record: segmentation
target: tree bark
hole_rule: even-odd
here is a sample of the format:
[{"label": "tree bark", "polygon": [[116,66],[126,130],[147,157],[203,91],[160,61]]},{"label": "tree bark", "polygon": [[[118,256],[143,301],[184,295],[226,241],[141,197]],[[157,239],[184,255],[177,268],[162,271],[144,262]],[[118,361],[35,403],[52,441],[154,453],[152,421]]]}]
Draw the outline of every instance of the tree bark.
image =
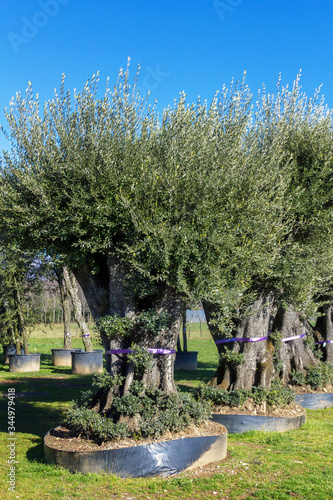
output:
[{"label": "tree bark", "polygon": [[61,305],[63,314],[64,330],[64,345],[63,345],[65,349],[69,349],[72,347],[71,336],[71,323],[70,319],[71,319],[70,297],[69,292],[66,287],[63,277],[63,272],[59,270],[56,270],[56,275],[59,287]]},{"label": "tree bark", "polygon": [[[245,389],[249,390],[254,386],[262,386],[269,389],[272,378],[275,372],[273,360],[274,346],[267,340],[255,342],[240,342],[236,341],[217,344],[217,348],[220,355],[220,361],[215,375],[210,384],[226,390]],[[272,292],[263,290],[258,293],[257,299],[245,310],[241,320],[235,321],[235,325],[232,334],[232,338],[257,338],[269,336],[268,335],[274,313],[274,297]],[[227,338],[212,323],[214,313],[218,312],[218,307],[203,301],[203,305],[209,328],[215,342]],[[231,359],[236,359],[237,354],[242,354],[244,361],[240,363]]]},{"label": "tree bark", "polygon": [[[282,363],[279,375],[285,384],[290,381],[290,375],[292,370],[303,370],[318,365],[318,361],[310,348],[306,342],[306,338],[294,340],[287,342],[281,342],[276,346],[278,356]],[[300,335],[306,333],[311,336],[313,332],[309,323],[302,317],[302,313],[296,312],[291,306],[287,309],[279,308],[273,323],[272,332],[279,332],[282,338],[287,338]]]},{"label": "tree bark", "polygon": [[78,285],[74,275],[67,267],[63,267],[63,275],[66,287],[70,295],[72,302],[76,321],[81,331],[82,335],[82,340],[86,351],[93,351],[93,349],[90,338],[90,334],[88,326],[85,321],[82,315],[82,310],[81,303],[78,297]]},{"label": "tree bark", "polygon": [[15,277],[14,278],[13,282],[14,286],[14,296],[15,306],[17,317],[18,329],[20,333],[20,337],[22,338],[23,345],[25,354],[29,354],[29,350],[28,343],[27,334],[22,308],[21,294],[20,293],[19,286]]},{"label": "tree bark", "polygon": [[[319,308],[319,315],[316,322],[315,330],[321,335],[317,337],[317,341],[333,341],[333,297],[326,297],[328,302]],[[330,363],[333,363],[333,343],[329,343],[324,347],[322,344],[322,349],[324,356],[323,360]]]},{"label": "tree bark", "polygon": [[[127,275],[129,271],[119,259],[107,253],[103,255],[98,255],[95,260],[98,264],[98,270],[93,274],[87,264],[73,270],[86,298],[90,310],[95,320],[105,315],[117,314],[121,317],[128,317],[135,319],[140,311],[153,307],[160,314],[164,312],[170,314],[172,321],[171,327],[154,336],[139,336],[135,328],[130,337],[110,339],[101,331],[102,344],[106,350],[127,349],[134,343],[146,348],[154,348],[175,350],[181,324],[184,304],[180,296],[170,287],[164,283],[159,283],[157,292],[151,297],[149,306],[142,304],[129,293],[125,285]],[[174,368],[175,354],[156,354],[154,358],[153,368],[144,376],[145,384],[160,388],[167,393],[172,393],[177,391],[174,381]],[[127,354],[112,354],[107,356],[107,370],[114,375],[118,374],[127,377],[125,384],[129,390],[132,376],[128,371]]]}]

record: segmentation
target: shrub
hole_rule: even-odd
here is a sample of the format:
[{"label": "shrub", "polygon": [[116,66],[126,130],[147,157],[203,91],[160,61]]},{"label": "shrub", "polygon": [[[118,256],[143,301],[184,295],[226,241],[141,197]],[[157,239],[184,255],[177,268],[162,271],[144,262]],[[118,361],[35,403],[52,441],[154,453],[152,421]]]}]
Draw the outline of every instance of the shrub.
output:
[{"label": "shrub", "polygon": [[207,401],[196,401],[190,394],[174,394],[168,395],[157,389],[146,389],[142,394],[138,394],[138,385],[136,384],[129,394],[122,397],[115,397],[113,401],[112,412],[116,420],[120,415],[131,417],[139,416],[136,429],[132,430],[124,423],[117,423],[103,415],[98,414],[92,410],[74,403],[67,412],[64,424],[75,433],[100,442],[113,439],[117,437],[122,438],[130,436],[135,438],[139,436],[148,437],[156,437],[168,431],[175,432],[185,429],[192,424],[198,425],[211,416],[211,403]]},{"label": "shrub", "polygon": [[194,395],[197,400],[206,400],[210,401],[215,405],[229,405],[229,393],[225,390],[219,389],[215,387],[210,387],[204,384],[200,384],[200,386],[194,390]]},{"label": "shrub", "polygon": [[291,374],[290,375],[290,380],[293,385],[299,385],[299,386],[307,384],[306,383],[306,373],[301,370],[292,370]]},{"label": "shrub", "polygon": [[306,377],[306,383],[310,385],[314,389],[318,389],[327,385],[333,383],[333,363],[321,363],[317,366],[308,369]]},{"label": "shrub", "polygon": [[267,400],[267,390],[260,386],[256,387],[253,387],[252,389],[252,393],[250,397],[252,397],[253,401],[258,405]]},{"label": "shrub", "polygon": [[246,399],[250,396],[249,391],[247,391],[243,389],[237,389],[235,390],[230,392],[229,397],[229,405],[233,407],[240,407],[245,403]]},{"label": "shrub", "polygon": [[291,389],[283,386],[281,382],[278,380],[272,382],[272,387],[269,391],[262,387],[253,387],[252,390],[237,389],[230,392],[214,387],[210,387],[202,385],[194,391],[195,397],[200,400],[208,400],[214,405],[241,407],[248,398],[251,398],[257,406],[266,400],[267,406],[278,406],[283,407],[294,401],[295,397],[295,392]]},{"label": "shrub", "polygon": [[132,319],[128,317],[121,317],[116,314],[112,315],[107,315],[96,320],[96,326],[99,330],[104,332],[108,338],[125,337],[129,336],[134,325],[134,323]]},{"label": "shrub", "polygon": [[284,387],[280,379],[272,380],[271,389],[267,391],[266,401],[269,406],[273,406],[284,407],[291,403],[295,400],[295,394],[294,390],[288,387]]},{"label": "shrub", "polygon": [[125,423],[115,423],[111,420],[91,410],[84,407],[79,407],[74,403],[68,410],[64,422],[67,427],[76,434],[80,435],[84,435],[86,439],[91,439],[100,442],[113,439],[117,437],[124,438],[130,435],[130,429]]}]

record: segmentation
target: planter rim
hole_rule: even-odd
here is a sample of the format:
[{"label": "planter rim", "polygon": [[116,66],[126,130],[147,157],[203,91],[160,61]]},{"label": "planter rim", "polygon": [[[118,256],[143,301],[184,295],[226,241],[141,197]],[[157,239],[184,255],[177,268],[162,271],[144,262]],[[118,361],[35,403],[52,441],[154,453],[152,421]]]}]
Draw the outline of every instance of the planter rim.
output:
[{"label": "planter rim", "polygon": [[50,433],[51,429],[44,435],[44,456],[47,462],[54,462],[73,472],[85,473],[106,471],[124,478],[129,477],[143,477],[166,476],[178,473],[182,471],[222,460],[227,456],[227,430],[226,427],[222,433],[203,436],[173,439],[150,444],[145,444],[117,449],[113,448],[101,450],[86,451],[64,450],[47,445],[45,439]]},{"label": "planter rim", "polygon": [[39,355],[40,357],[41,353],[28,353],[30,354],[26,353],[22,354],[14,353],[16,354],[8,354],[8,356],[34,356]]},{"label": "planter rim", "polygon": [[176,354],[188,354],[197,353],[198,355],[199,351],[176,351]]},{"label": "planter rim", "polygon": [[243,432],[252,430],[259,431],[261,430],[266,431],[281,432],[298,429],[300,427],[306,422],[306,412],[296,416],[286,417],[280,417],[259,415],[237,414],[212,414],[211,420],[217,423],[219,423],[225,426],[230,434]]},{"label": "planter rim", "polygon": [[91,351],[86,351],[82,349],[80,350],[71,349],[71,351],[75,353],[78,352],[80,354],[92,354],[96,352],[104,352],[104,350],[102,349],[98,349]]},{"label": "planter rim", "polygon": [[51,351],[82,351],[82,349],[80,348],[51,348]]}]

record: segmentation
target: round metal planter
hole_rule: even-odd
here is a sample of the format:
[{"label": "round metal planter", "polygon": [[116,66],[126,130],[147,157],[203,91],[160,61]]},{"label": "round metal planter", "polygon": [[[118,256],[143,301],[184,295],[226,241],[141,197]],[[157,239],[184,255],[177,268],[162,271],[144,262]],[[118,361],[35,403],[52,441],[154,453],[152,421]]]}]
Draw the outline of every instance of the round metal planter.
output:
[{"label": "round metal planter", "polygon": [[7,357],[9,357],[9,372],[38,372],[40,369],[40,359],[41,353],[34,353],[32,354],[11,354]]},{"label": "round metal planter", "polygon": [[8,365],[9,363],[9,355],[12,354],[16,354],[16,346],[13,344],[9,344],[11,345],[5,345],[3,346],[4,356],[4,363]]},{"label": "round metal planter", "polygon": [[296,394],[295,403],[305,408],[310,409],[324,409],[333,406],[333,393],[310,393],[306,394]]},{"label": "round metal planter", "polygon": [[79,352],[71,350],[72,364],[72,373],[75,374],[85,375],[94,373],[95,372],[99,373],[103,373],[103,351],[104,350],[100,349],[89,352],[90,351],[81,351]]},{"label": "round metal planter", "polygon": [[95,473],[105,471],[124,478],[129,477],[137,478],[142,477],[167,476],[222,460],[226,457],[227,449],[227,434],[226,429],[221,428],[221,434],[217,435],[185,438],[138,446],[115,449],[110,449],[87,452],[67,451],[50,447],[45,442],[48,432],[44,439],[44,455],[46,462],[52,462],[62,466],[73,472],[88,473]]},{"label": "round metal planter", "polygon": [[175,361],[174,370],[178,370],[182,369],[187,370],[196,370],[197,368],[197,361],[198,351],[185,351],[180,352],[176,352],[176,356]]},{"label": "round metal planter", "polygon": [[72,360],[71,351],[80,352],[83,350],[81,349],[70,349],[60,348],[58,349],[51,349],[52,355],[53,365],[56,366],[60,366],[71,367],[72,365]]},{"label": "round metal planter", "polygon": [[231,414],[213,414],[211,419],[215,422],[225,426],[230,434],[235,433],[241,433],[252,430],[263,431],[269,431],[282,432],[297,429],[305,423],[306,419],[306,413],[295,417],[286,418],[288,417],[281,417],[259,416],[253,415]]}]

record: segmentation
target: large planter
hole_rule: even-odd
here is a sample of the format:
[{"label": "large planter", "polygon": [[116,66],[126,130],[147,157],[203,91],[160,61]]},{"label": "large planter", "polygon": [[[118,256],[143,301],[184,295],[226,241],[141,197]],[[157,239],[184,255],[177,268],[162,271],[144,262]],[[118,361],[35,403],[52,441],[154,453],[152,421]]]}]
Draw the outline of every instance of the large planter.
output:
[{"label": "large planter", "polygon": [[9,372],[38,372],[40,369],[40,359],[41,353],[34,353],[32,354],[9,354]]},{"label": "large planter", "polygon": [[[11,345],[7,345],[3,346],[4,354],[4,363],[8,365],[9,363],[9,355],[12,354],[16,354],[16,345],[14,344],[9,344]],[[25,352],[23,347],[21,347],[21,353],[24,354]]]},{"label": "large planter", "polygon": [[197,359],[198,351],[187,351],[183,352],[176,352],[176,356],[175,361],[174,370],[178,370],[182,369],[189,370],[196,370],[197,368]]},{"label": "large planter", "polygon": [[9,344],[11,345],[5,345],[3,346],[4,356],[4,363],[8,365],[9,363],[9,354],[16,354],[16,346],[13,344]]},{"label": "large planter", "polygon": [[142,477],[167,476],[222,460],[226,457],[227,449],[227,433],[225,428],[221,427],[221,433],[217,435],[184,438],[144,445],[117,449],[105,449],[91,452],[69,451],[49,446],[46,442],[48,432],[44,438],[44,455],[46,462],[53,462],[73,472],[88,473],[108,472],[121,477]]},{"label": "large planter", "polygon": [[303,425],[306,421],[306,414],[305,413],[294,417],[277,417],[236,414],[213,414],[211,419],[215,422],[225,426],[230,434],[235,433],[241,433],[252,430],[263,431],[269,431],[282,432],[297,429]]},{"label": "large planter", "polygon": [[51,349],[52,353],[52,358],[54,367],[55,366],[60,366],[71,367],[72,365],[72,360],[71,351],[80,352],[83,350],[81,349],[70,349],[60,348],[58,349]]},{"label": "large planter", "polygon": [[308,393],[304,394],[296,394],[295,403],[305,408],[310,409],[322,409],[327,408],[333,406],[333,393]]},{"label": "large planter", "polygon": [[75,374],[85,375],[94,373],[95,372],[99,373],[103,373],[103,349],[99,349],[90,352],[88,351],[71,351],[72,363],[72,373]]}]

